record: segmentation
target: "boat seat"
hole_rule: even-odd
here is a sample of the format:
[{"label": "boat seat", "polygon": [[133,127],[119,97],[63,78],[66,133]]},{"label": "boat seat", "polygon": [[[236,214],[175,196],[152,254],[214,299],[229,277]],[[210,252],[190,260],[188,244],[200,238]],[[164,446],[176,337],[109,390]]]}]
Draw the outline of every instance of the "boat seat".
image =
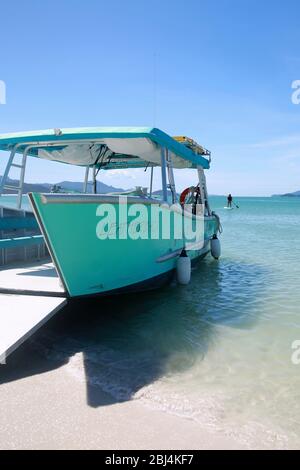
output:
[{"label": "boat seat", "polygon": [[41,235],[34,235],[36,236],[32,236],[18,237],[12,238],[0,239],[0,249],[8,248],[21,247],[33,245],[36,245],[44,243],[44,237]]}]

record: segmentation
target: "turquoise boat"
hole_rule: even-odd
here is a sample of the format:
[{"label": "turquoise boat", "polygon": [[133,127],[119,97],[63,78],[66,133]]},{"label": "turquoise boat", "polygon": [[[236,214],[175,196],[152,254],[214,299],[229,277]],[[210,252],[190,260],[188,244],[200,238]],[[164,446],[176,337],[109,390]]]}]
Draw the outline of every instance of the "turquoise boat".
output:
[{"label": "turquoise boat", "polygon": [[[84,171],[82,193],[29,193],[31,206],[62,284],[68,297],[74,297],[116,294],[156,288],[171,280],[180,263],[180,257],[194,263],[211,252],[216,259],[220,256],[217,235],[220,229],[219,217],[210,210],[204,170],[209,169],[211,160],[210,152],[191,139],[183,136],[173,138],[156,128],[126,127],[98,127],[92,128],[59,129],[0,135],[0,149],[10,152],[8,163],[0,184],[0,196],[6,190],[17,192],[18,198],[17,205],[21,208],[27,157],[34,157],[83,167]],[[128,193],[97,194],[97,174],[102,170],[142,168],[149,173],[149,188],[137,187]],[[178,196],[173,169],[194,169],[195,182]],[[153,194],[153,171],[154,167],[160,167],[160,178],[161,190],[157,196]],[[9,172],[13,166],[20,170],[19,186],[15,187],[8,185]],[[93,193],[89,194],[87,190],[90,172],[92,173]],[[192,236],[187,236],[185,225],[189,227]],[[22,159],[16,164],[16,158]]]}]

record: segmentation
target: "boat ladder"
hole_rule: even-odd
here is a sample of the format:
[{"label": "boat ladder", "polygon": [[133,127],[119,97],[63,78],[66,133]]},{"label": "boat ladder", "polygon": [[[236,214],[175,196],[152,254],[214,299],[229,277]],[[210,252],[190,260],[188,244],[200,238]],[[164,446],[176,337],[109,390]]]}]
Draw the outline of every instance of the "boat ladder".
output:
[{"label": "boat ladder", "polygon": [[204,203],[208,213],[208,215],[211,215],[211,210],[209,205],[207,187],[206,182],[206,178],[204,172],[204,170],[200,167],[198,167],[199,187],[200,189],[201,199]]},{"label": "boat ladder", "polygon": [[[27,156],[27,151],[22,156],[21,163],[20,161],[16,162],[15,159],[21,157],[21,155],[17,155],[16,152],[12,151],[9,158],[6,168],[0,183],[0,197],[6,189],[10,191],[15,191],[17,194],[17,208],[21,209],[24,181],[26,164]],[[10,178],[9,180],[9,175],[12,168],[16,168],[20,170],[19,179],[19,184],[17,185],[9,184]]]}]

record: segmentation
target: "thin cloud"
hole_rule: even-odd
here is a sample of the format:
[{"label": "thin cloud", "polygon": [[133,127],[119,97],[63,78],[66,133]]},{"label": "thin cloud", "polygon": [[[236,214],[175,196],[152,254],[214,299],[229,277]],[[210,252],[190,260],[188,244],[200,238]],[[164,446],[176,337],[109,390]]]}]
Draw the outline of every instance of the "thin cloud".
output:
[{"label": "thin cloud", "polygon": [[286,146],[300,143],[300,134],[298,135],[299,134],[296,135],[286,136],[278,139],[270,140],[249,145],[250,148],[270,148]]}]

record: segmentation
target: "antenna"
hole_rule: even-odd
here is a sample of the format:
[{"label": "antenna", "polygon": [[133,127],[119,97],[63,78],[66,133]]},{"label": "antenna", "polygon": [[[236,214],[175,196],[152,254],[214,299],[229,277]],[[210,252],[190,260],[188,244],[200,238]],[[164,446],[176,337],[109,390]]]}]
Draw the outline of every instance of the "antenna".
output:
[{"label": "antenna", "polygon": [[157,109],[157,55],[155,51],[154,50],[153,57],[153,127],[156,127]]}]

